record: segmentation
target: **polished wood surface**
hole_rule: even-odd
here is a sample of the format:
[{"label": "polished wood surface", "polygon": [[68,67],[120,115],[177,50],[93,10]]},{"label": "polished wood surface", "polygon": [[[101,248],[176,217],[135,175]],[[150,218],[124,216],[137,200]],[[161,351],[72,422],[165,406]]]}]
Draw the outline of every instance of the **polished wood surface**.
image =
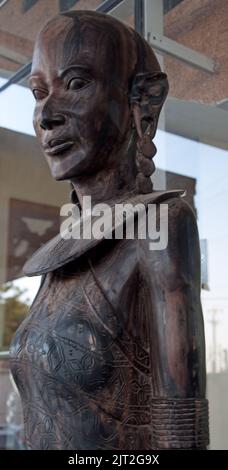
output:
[{"label": "polished wood surface", "polygon": [[[113,207],[116,202],[143,202],[146,208],[151,203],[165,202],[169,207],[168,244],[164,250],[151,251],[149,235],[144,239],[73,240],[65,241],[59,236],[40,249],[25,266],[25,272],[29,275],[43,274],[42,283],[28,317],[19,328],[11,345],[12,369],[23,402],[27,447],[34,449],[111,449],[120,450],[135,449],[204,449],[208,442],[208,406],[205,397],[205,359],[204,332],[200,298],[200,258],[198,234],[194,213],[178,191],[154,192],[150,177],[155,168],[152,159],[156,152],[153,141],[160,112],[168,91],[168,82],[148,44],[135,32],[112,17],[92,12],[79,11],[66,13],[55,18],[44,27],[37,39],[30,82],[36,101],[34,123],[37,135],[53,177],[59,180],[70,180],[73,187],[73,201],[82,207],[83,196],[91,195],[93,204],[106,201]],[[157,211],[158,224],[162,222]]]}]

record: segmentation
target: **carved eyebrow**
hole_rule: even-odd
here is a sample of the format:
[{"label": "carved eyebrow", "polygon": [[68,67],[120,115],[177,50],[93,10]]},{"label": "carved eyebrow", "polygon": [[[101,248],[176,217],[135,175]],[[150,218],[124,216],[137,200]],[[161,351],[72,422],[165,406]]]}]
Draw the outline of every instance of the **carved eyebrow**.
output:
[{"label": "carved eyebrow", "polygon": [[30,83],[34,80],[39,80],[43,82],[44,82],[44,80],[42,76],[43,75],[37,74],[39,73],[34,73],[30,75],[27,80],[30,85],[32,84]]},{"label": "carved eyebrow", "polygon": [[83,72],[90,74],[91,73],[91,69],[85,66],[81,65],[71,65],[69,66],[63,70],[61,70],[59,74],[59,78],[63,79],[65,75],[72,70]]},{"label": "carved eyebrow", "polygon": [[[76,65],[72,64],[67,67],[59,72],[58,77],[61,79],[68,73],[73,70],[75,71],[82,72],[86,73],[88,76],[91,72],[91,68],[88,67],[83,65]],[[39,80],[45,83],[45,81],[42,75],[38,72],[34,71],[28,78],[28,82],[31,87],[32,80]]]}]

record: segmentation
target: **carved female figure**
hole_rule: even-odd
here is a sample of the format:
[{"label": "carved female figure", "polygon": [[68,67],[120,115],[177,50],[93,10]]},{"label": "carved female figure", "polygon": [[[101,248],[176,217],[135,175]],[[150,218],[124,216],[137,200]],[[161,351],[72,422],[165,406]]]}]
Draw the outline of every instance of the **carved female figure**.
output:
[{"label": "carved female figure", "polygon": [[117,201],[149,204],[165,201],[169,208],[169,241],[165,250],[149,251],[148,239],[64,240],[59,235],[39,250],[25,266],[27,275],[43,275],[41,286],[31,308],[29,315],[19,328],[11,345],[12,370],[22,398],[24,412],[26,440],[30,449],[122,449],[205,448],[208,442],[207,403],[205,396],[205,363],[203,323],[200,300],[200,259],[197,229],[193,212],[177,191],[153,191],[150,175],[155,171],[152,159],[156,151],[152,140],[156,131],[159,114],[168,91],[168,82],[148,44],[135,32],[112,17],[89,11],[74,11],[59,15],[45,25],[36,40],[30,84],[36,100],[34,127],[53,177],[58,180],[70,180],[73,187],[73,201],[81,207],[83,196],[91,195],[93,204],[108,201],[112,207]]}]

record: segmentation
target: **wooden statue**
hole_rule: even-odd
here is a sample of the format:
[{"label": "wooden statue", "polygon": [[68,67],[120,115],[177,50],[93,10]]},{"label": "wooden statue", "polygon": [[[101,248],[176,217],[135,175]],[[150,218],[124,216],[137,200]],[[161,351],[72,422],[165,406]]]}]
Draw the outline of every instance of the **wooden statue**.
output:
[{"label": "wooden statue", "polygon": [[168,91],[168,82],[148,44],[134,31],[112,17],[89,11],[70,11],[62,14],[49,21],[38,36],[35,47],[30,83],[36,102],[34,117],[35,130],[53,177],[57,180],[70,180],[73,187],[72,201],[80,207],[84,196],[91,195],[93,205],[106,201],[113,208],[116,202],[141,203],[145,204],[163,202],[169,205],[168,246],[162,250],[149,250],[149,238],[143,239],[64,239],[59,235],[37,251],[24,267],[26,275],[43,275],[41,285],[28,316],[19,327],[11,346],[12,371],[23,402],[27,447],[33,449],[109,449],[113,450],[170,449],[205,449],[208,443],[208,405],[205,396],[205,361],[204,330],[200,299],[200,255],[196,221],[191,209],[181,196],[182,191],[154,191],[150,177],[154,170],[153,157],[157,151],[152,141],[156,131],[159,114]]}]

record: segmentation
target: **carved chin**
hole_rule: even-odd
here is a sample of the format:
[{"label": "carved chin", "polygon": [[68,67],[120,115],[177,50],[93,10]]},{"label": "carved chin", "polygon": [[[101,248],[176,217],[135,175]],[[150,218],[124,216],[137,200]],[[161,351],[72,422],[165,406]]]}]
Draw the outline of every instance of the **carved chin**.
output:
[{"label": "carved chin", "polygon": [[82,176],[83,174],[88,173],[88,170],[91,169],[92,164],[91,159],[91,153],[89,156],[88,152],[82,150],[75,152],[71,152],[67,155],[65,154],[52,157],[45,155],[46,158],[51,171],[52,177],[56,180],[60,181],[61,180],[67,180],[78,176]]}]

